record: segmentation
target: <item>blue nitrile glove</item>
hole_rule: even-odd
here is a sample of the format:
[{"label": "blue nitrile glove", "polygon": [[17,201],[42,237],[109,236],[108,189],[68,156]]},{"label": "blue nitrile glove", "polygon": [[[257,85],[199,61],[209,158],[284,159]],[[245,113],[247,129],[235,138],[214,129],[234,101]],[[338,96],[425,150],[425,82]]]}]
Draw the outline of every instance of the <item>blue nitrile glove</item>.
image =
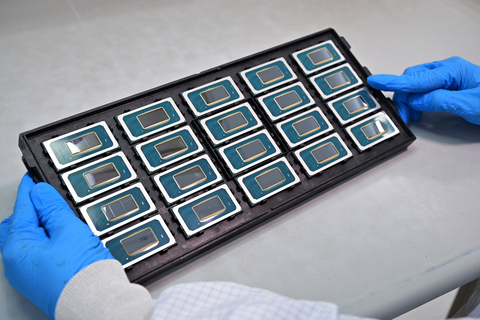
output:
[{"label": "blue nitrile glove", "polygon": [[459,57],[452,57],[442,61],[428,63],[407,68],[402,76],[382,74],[369,76],[367,80],[370,85],[377,90],[394,91],[393,101],[397,105],[399,114],[406,123],[410,120],[415,121],[419,120],[423,111],[430,111],[439,112],[443,111],[458,115],[462,117],[469,122],[480,125],[480,66],[475,65]]},{"label": "blue nitrile glove", "polygon": [[5,275],[11,285],[30,300],[52,319],[54,319],[56,305],[62,291],[69,280],[77,273],[91,263],[105,259],[113,259],[112,255],[103,245],[97,236],[94,236],[89,227],[76,217],[68,205],[57,191],[51,185],[44,183],[35,184],[27,173],[23,178],[19,186],[13,214],[0,224],[0,248],[4,265]]}]

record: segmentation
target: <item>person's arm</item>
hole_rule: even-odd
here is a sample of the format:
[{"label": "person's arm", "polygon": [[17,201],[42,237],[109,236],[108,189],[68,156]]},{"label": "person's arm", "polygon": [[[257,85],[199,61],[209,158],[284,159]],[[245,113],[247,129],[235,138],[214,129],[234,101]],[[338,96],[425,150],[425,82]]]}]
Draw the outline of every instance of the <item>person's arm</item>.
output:
[{"label": "person's arm", "polygon": [[149,319],[154,303],[148,291],[143,287],[129,283],[120,263],[115,260],[99,239],[91,231],[88,226],[79,220],[58,192],[51,186],[45,183],[35,184],[30,176],[26,173],[19,187],[13,214],[0,224],[0,248],[6,277],[11,285],[36,305],[52,319],[60,320],[69,319]]},{"label": "person's arm", "polygon": [[428,63],[408,68],[400,76],[385,74],[372,75],[367,80],[370,85],[377,90],[390,91],[394,92],[393,100],[398,108],[398,113],[407,124],[409,120],[418,122],[423,111],[434,112],[447,112],[461,116],[469,122],[480,125],[480,66],[475,65],[459,57],[452,57],[445,60]]},{"label": "person's arm", "polygon": [[152,320],[234,320],[242,319],[257,320],[288,320],[292,319],[313,320],[365,320],[369,318],[340,314],[338,306],[332,303],[317,301],[298,300],[290,298],[265,290],[227,282],[198,282],[175,285],[163,291],[157,300]]},{"label": "person's arm", "polygon": [[97,320],[103,320],[107,319],[118,320],[150,320],[154,305],[154,301],[145,287],[130,283],[120,263],[115,260],[109,259],[100,261],[90,264],[75,275],[67,284],[60,295],[55,312],[55,320],[78,320],[82,319]]}]

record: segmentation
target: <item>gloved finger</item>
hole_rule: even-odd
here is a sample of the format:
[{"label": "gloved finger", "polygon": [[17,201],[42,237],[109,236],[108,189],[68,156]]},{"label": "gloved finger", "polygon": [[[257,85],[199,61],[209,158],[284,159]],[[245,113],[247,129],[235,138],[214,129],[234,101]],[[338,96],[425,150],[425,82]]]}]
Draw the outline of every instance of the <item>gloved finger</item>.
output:
[{"label": "gloved finger", "polygon": [[398,92],[394,94],[393,99],[394,104],[397,106],[397,111],[406,124],[410,121],[416,121],[420,120],[422,113],[423,112],[419,111],[413,109],[409,106],[407,101],[410,94],[406,93]]},{"label": "gloved finger", "polygon": [[4,245],[9,229],[11,221],[11,218],[5,218],[0,224],[0,252],[3,252],[3,249]]},{"label": "gloved finger", "polygon": [[370,85],[379,90],[389,91],[415,93],[427,92],[439,89],[460,90],[475,88],[480,85],[480,67],[473,64],[459,57],[452,57],[441,61],[432,62],[407,69],[405,73],[401,76],[389,75],[378,75],[370,76],[367,80]]},{"label": "gloved finger", "polygon": [[406,68],[403,74],[411,74],[416,72],[428,70],[433,68],[430,66],[434,63],[426,63],[428,64],[423,64],[410,67]]},{"label": "gloved finger", "polygon": [[[374,89],[386,91],[392,91],[388,85],[389,82],[399,76],[394,75],[386,74],[385,74],[379,74],[375,75],[372,75],[367,78],[367,81]],[[427,66],[431,64],[431,63],[427,64],[423,64],[415,66],[409,67],[402,73],[405,74],[411,74],[417,72],[432,69]]]},{"label": "gloved finger", "polygon": [[46,183],[39,183],[34,187],[30,193],[30,197],[37,212],[41,224],[45,229],[49,236],[51,237],[72,225],[79,223],[83,225],[83,224],[75,215],[69,206],[55,188]]},{"label": "gloved finger", "polygon": [[414,110],[416,109],[411,109],[410,112],[410,120],[413,122],[419,121],[420,120],[422,116],[422,112],[420,111]]},{"label": "gloved finger", "polygon": [[367,82],[374,88],[378,90],[389,91],[412,93],[426,92],[442,88],[444,87],[444,79],[438,75],[436,70],[422,70],[424,71],[413,72],[409,74],[404,74],[399,76],[386,74],[373,75],[367,78]]},{"label": "gloved finger", "polygon": [[17,196],[14,208],[14,212],[11,217],[11,221],[10,225],[13,231],[18,230],[24,228],[28,229],[33,227],[38,228],[39,226],[39,221],[29,195],[30,192],[35,185],[34,181],[27,172],[22,179],[17,192]]},{"label": "gloved finger", "polygon": [[377,90],[388,91],[392,91],[392,90],[388,85],[391,81],[397,78],[399,76],[387,74],[377,74],[375,75],[370,75],[367,79],[368,84],[373,88]]},{"label": "gloved finger", "polygon": [[472,89],[460,91],[453,91],[441,89],[422,94],[412,94],[407,97],[408,105],[414,109],[419,111],[446,112],[461,116],[469,122],[480,125],[480,98],[478,98],[480,94],[479,89]]},{"label": "gloved finger", "polygon": [[393,101],[394,103],[397,107],[397,112],[405,123],[408,124],[410,118],[410,114],[411,108],[407,105],[406,104],[406,97],[409,95],[406,93],[395,93],[393,97]]}]

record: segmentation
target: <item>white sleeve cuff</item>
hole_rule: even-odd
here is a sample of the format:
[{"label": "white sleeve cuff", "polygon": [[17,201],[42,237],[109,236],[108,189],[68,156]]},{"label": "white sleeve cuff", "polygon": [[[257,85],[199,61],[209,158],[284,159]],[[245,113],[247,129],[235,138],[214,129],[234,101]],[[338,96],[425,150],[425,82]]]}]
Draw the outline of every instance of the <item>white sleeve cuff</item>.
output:
[{"label": "white sleeve cuff", "polygon": [[100,320],[114,319],[117,320],[150,319],[153,311],[154,301],[151,297],[147,289],[142,286],[130,283],[120,263],[115,260],[111,259],[109,260],[102,260],[89,265],[75,275],[67,284],[63,290],[57,303],[55,314],[55,320],[75,320],[79,319]]}]

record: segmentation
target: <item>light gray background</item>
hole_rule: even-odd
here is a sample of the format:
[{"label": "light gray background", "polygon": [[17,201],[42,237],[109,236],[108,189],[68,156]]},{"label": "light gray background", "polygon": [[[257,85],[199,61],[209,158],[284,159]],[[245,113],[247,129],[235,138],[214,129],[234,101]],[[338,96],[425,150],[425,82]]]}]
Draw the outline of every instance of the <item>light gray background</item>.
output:
[{"label": "light gray background", "polygon": [[[348,40],[356,57],[374,73],[400,73],[408,66],[458,55],[480,65],[480,5],[478,1],[193,1],[182,0],[171,1],[16,0],[0,2],[0,129],[2,149],[0,153],[0,218],[5,218],[12,213],[18,183],[25,170],[17,144],[19,133],[251,54],[332,26]],[[469,124],[460,118],[443,114],[426,114],[422,121],[410,126],[419,139],[407,151],[294,210],[224,245],[147,286],[155,298],[165,287],[182,282],[218,280],[231,281],[271,290],[294,298],[332,301],[339,304],[342,312],[372,317],[388,318],[393,317],[480,276],[480,164],[480,127]],[[9,286],[0,263],[0,319],[45,319],[38,309]]]}]

